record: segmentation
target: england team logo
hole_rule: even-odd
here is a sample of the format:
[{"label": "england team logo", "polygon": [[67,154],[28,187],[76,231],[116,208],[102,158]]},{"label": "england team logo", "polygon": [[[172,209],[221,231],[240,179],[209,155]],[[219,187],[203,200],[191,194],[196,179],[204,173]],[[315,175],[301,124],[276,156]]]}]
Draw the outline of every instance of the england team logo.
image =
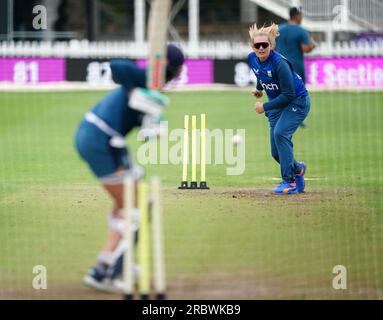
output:
[{"label": "england team logo", "polygon": [[271,70],[268,70],[267,73],[268,76],[271,77],[272,77],[272,75]]}]

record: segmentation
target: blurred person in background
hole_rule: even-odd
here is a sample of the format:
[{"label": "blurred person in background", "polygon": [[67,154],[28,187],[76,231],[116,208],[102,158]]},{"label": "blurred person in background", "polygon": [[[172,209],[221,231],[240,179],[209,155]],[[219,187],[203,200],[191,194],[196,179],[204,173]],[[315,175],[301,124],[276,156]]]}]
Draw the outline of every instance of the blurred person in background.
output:
[{"label": "blurred person in background", "polygon": [[[306,78],[304,62],[304,53],[309,53],[315,48],[317,44],[309,34],[301,25],[303,18],[303,13],[301,8],[294,7],[289,10],[289,15],[290,19],[286,23],[279,25],[279,32],[280,34],[276,41],[276,50],[290,61],[295,71],[302,79],[305,84],[306,82]],[[305,128],[306,126],[303,121],[300,127]]]},{"label": "blurred person in background", "polygon": [[279,36],[276,40],[276,50],[290,61],[295,71],[302,79],[305,84],[306,82],[304,59],[304,53],[309,53],[315,48],[317,44],[307,31],[300,26],[303,18],[303,13],[300,8],[292,7],[289,12],[290,20],[286,23],[279,25]]}]

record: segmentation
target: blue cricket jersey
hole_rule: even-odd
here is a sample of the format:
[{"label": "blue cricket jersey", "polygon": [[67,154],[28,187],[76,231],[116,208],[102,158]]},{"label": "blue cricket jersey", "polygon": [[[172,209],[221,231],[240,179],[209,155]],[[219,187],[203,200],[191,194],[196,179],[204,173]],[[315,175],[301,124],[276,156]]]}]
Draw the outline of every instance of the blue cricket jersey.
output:
[{"label": "blue cricket jersey", "polygon": [[297,97],[309,95],[300,76],[296,74],[290,62],[284,57],[271,49],[268,59],[262,63],[253,51],[248,56],[248,64],[253,71],[257,78],[257,90],[265,90],[269,100],[269,101],[263,104],[265,111],[284,108],[286,106]]},{"label": "blue cricket jersey", "polygon": [[141,125],[142,113],[138,111],[134,110],[129,107],[129,102],[128,91],[137,87],[146,87],[146,70],[138,67],[132,62],[125,60],[112,60],[110,64],[113,81],[122,86],[109,93],[104,99],[97,103],[91,111],[107,123],[112,128],[124,136],[128,133],[135,127]]}]

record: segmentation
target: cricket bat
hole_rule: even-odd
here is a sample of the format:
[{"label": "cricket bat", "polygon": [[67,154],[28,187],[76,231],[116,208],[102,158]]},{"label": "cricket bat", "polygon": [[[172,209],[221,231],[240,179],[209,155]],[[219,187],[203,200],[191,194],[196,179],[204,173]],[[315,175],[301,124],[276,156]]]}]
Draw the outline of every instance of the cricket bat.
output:
[{"label": "cricket bat", "polygon": [[167,62],[166,49],[166,44],[168,32],[168,18],[171,4],[171,0],[153,0],[149,16],[148,29],[148,52],[147,75],[147,88],[136,88],[130,92],[130,105],[132,108],[142,112],[156,116],[162,113],[165,106],[169,103],[169,99],[159,92],[165,84],[166,66]]},{"label": "cricket bat", "polygon": [[148,29],[148,51],[147,82],[147,88],[154,90],[160,90],[165,83],[166,62],[166,46],[168,31],[168,23],[171,0],[152,0],[151,8],[149,16]]}]

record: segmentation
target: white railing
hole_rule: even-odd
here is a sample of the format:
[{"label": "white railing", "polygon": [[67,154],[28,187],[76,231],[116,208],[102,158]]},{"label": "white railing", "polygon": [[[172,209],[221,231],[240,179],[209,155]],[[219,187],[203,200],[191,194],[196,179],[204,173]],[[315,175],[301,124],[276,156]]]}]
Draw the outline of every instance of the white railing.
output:
[{"label": "white railing", "polygon": [[356,42],[350,41],[352,42],[336,42],[330,45],[324,42],[319,45],[309,56],[330,57],[358,57],[362,56],[369,57],[374,57],[383,56],[383,41],[362,41]]},{"label": "white railing", "polygon": [[[87,40],[72,40],[68,42],[36,42],[32,41],[16,42],[12,41],[8,42],[0,42],[0,56],[49,57],[89,58],[100,58],[127,57],[135,59],[146,57],[148,53],[148,48],[147,43],[125,42],[118,41],[102,42],[90,42]],[[178,44],[189,57],[212,58],[240,58],[247,55],[249,47],[246,43],[223,41],[206,41],[198,43],[198,47],[184,43]]]},{"label": "white railing", "polygon": [[[27,41],[13,42],[0,42],[0,56],[15,57],[56,57],[79,58],[102,58],[125,57],[135,59],[143,58],[147,56],[148,48],[146,43],[124,42],[95,42],[73,40],[68,42],[31,42]],[[199,42],[198,47],[192,46],[187,43],[182,43],[178,44],[184,51],[187,56],[192,58],[241,59],[246,58],[251,49],[247,43],[241,42],[217,41]],[[314,56],[383,56],[383,41],[366,42],[337,42],[331,45],[326,43],[322,43],[309,55]]]}]

